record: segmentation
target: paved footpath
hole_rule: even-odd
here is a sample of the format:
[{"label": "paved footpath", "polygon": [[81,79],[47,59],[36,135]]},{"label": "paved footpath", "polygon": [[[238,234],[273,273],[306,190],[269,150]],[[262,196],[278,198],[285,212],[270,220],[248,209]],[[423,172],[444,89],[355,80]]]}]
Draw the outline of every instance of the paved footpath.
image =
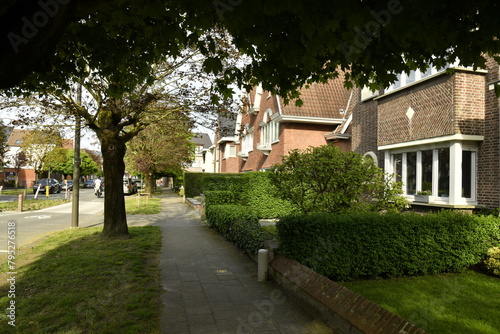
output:
[{"label": "paved footpath", "polygon": [[331,329],[305,311],[288,296],[274,282],[257,282],[257,264],[212,229],[201,223],[199,215],[186,204],[181,203],[183,199],[169,191],[164,199],[162,217],[155,222],[161,228],[163,237],[163,248],[160,262],[163,291],[162,299],[164,307],[161,323],[162,333],[186,333],[221,334],[260,333],[313,334],[334,333]]}]

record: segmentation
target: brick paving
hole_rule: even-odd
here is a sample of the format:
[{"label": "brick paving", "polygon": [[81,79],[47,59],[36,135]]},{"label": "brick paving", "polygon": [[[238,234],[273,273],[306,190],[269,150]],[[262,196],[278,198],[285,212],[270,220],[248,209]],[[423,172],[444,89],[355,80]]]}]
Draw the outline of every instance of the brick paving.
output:
[{"label": "brick paving", "polygon": [[161,322],[162,333],[175,333],[186,334],[259,333],[314,334],[333,333],[333,331],[309,313],[288,296],[274,282],[258,282],[257,277],[257,264],[216,232],[201,222],[198,214],[187,205],[182,203],[182,198],[167,190],[163,203],[163,212],[154,224],[160,226],[163,237],[163,245],[160,263],[163,292],[162,299],[164,306]]}]

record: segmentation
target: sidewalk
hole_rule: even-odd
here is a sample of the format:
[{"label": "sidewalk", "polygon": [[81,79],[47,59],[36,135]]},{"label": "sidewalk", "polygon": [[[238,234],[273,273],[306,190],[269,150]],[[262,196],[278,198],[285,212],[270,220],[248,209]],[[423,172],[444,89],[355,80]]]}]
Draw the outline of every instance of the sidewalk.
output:
[{"label": "sidewalk", "polygon": [[154,224],[160,226],[163,237],[163,245],[160,263],[161,271],[161,282],[163,289],[162,301],[164,306],[161,322],[162,333],[202,334],[245,333],[259,333],[314,334],[333,333],[332,330],[306,312],[272,282],[257,282],[257,264],[221,236],[216,231],[201,223],[198,214],[187,205],[182,203],[182,198],[168,191],[164,200],[164,208],[160,218]]}]

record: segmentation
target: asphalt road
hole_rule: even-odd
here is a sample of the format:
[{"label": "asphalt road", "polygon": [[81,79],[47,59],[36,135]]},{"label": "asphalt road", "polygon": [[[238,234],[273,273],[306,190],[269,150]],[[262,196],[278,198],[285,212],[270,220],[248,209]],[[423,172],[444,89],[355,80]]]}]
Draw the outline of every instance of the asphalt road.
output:
[{"label": "asphalt road", "polygon": [[[36,211],[22,212],[0,212],[0,253],[5,253],[8,248],[8,243],[9,239],[15,243],[17,248],[27,244],[45,234],[69,228],[71,227],[72,207],[72,202],[69,203]],[[80,189],[79,214],[79,227],[85,227],[102,224],[103,222],[104,198],[97,198],[94,194],[93,189]],[[49,198],[64,198],[65,194],[63,192],[59,194],[51,194]],[[0,200],[8,200],[6,196],[0,196]],[[33,198],[32,193],[27,196]],[[46,197],[38,195],[40,199]]]}]

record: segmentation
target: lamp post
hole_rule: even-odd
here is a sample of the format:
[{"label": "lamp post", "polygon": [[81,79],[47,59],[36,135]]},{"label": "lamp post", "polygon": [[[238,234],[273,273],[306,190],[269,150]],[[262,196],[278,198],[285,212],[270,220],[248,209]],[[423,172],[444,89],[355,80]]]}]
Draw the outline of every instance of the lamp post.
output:
[{"label": "lamp post", "polygon": [[[72,212],[71,228],[75,228],[79,227],[79,191],[80,169],[80,143],[81,131],[80,116],[75,114],[76,121],[75,122],[74,154],[73,184]],[[78,84],[77,91],[77,102],[79,106],[81,103],[81,96],[82,88],[81,84]]]}]

